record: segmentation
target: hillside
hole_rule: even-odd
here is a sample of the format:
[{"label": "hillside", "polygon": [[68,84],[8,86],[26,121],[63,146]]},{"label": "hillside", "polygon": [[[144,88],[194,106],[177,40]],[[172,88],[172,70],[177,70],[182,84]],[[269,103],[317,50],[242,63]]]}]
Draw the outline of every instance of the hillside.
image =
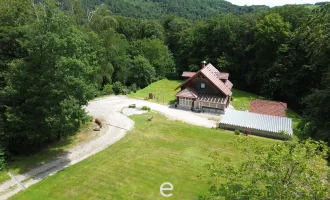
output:
[{"label": "hillside", "polygon": [[212,17],[220,14],[229,13],[241,14],[251,12],[256,12],[262,10],[268,9],[268,6],[238,6],[226,1],[220,0],[154,0],[88,0],[82,0],[84,6],[89,8],[93,8],[101,4],[106,4],[113,13],[129,17],[145,18],[154,19],[161,18],[169,14],[171,14],[191,19],[199,19]]}]

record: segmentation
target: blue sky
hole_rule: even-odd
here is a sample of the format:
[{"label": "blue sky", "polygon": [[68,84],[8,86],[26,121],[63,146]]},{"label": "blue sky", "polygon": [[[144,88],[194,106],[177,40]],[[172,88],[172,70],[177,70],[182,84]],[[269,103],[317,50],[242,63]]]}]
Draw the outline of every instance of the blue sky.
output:
[{"label": "blue sky", "polygon": [[239,5],[261,5],[276,6],[288,4],[299,4],[310,3],[314,4],[315,2],[324,1],[322,0],[317,1],[311,0],[226,0],[234,4]]}]

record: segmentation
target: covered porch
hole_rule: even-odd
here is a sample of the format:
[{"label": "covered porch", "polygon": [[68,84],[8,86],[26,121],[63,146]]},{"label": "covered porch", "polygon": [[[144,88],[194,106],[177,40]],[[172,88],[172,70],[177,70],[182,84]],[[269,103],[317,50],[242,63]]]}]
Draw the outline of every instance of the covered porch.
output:
[{"label": "covered porch", "polygon": [[184,107],[185,109],[189,108],[190,109],[200,110],[202,112],[212,113],[219,114],[223,114],[225,109],[228,105],[229,101],[228,97],[224,96],[221,96],[209,93],[198,93],[192,88],[187,88],[177,93],[176,98],[177,96],[177,105],[180,107]]}]

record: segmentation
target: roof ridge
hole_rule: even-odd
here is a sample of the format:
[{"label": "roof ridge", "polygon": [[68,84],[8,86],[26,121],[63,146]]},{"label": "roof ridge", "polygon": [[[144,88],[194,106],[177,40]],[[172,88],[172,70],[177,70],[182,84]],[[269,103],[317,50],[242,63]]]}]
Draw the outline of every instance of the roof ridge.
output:
[{"label": "roof ridge", "polygon": [[[202,73],[215,85],[226,95],[231,95],[232,93],[218,77],[216,74],[216,73],[220,73],[218,69],[217,69],[210,63],[207,65],[202,69],[199,71]],[[207,71],[211,72],[210,73],[210,75],[212,75],[214,79],[210,78],[206,72]],[[214,82],[217,81],[217,83],[221,86],[219,86]]]}]

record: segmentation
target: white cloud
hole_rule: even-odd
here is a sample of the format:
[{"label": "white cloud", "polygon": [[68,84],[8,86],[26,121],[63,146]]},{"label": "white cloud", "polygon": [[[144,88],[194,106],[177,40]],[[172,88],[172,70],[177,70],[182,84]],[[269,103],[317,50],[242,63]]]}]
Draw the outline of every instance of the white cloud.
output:
[{"label": "white cloud", "polygon": [[270,1],[264,0],[226,0],[234,4],[239,5],[263,5],[274,6],[278,6],[288,4],[302,4],[309,3],[313,4],[319,1],[311,0],[268,0]]}]

